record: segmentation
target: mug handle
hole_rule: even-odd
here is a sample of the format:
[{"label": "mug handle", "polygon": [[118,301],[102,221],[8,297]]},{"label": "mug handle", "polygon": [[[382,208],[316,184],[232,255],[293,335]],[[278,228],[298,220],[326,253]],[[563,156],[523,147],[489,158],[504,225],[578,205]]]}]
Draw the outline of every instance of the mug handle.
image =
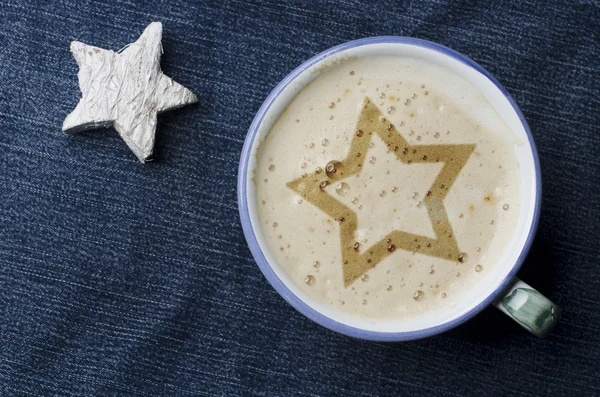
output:
[{"label": "mug handle", "polygon": [[538,337],[542,338],[548,335],[555,326],[560,315],[560,309],[551,301],[539,292],[516,277],[512,285],[494,305],[526,329]]}]

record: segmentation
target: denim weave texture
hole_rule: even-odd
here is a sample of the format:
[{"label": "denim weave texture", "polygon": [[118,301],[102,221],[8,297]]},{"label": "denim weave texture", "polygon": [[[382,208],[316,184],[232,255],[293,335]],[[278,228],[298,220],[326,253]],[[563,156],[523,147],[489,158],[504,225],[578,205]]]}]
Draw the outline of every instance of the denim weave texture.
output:
[{"label": "denim weave texture", "polygon": [[[333,1],[92,1],[58,0],[32,2],[0,0],[0,396],[237,396],[300,396],[497,395],[518,396],[600,395],[600,7],[598,1]],[[243,237],[236,201],[236,175],[242,145],[253,116],[274,86],[295,67],[318,52],[349,40],[378,35],[410,36],[438,42],[460,52],[482,65],[506,87],[527,118],[540,153],[543,181],[542,213],[537,237],[519,276],[561,306],[564,315],[554,332],[544,341],[532,336],[492,307],[468,322],[444,334],[414,342],[387,344],[356,340],[324,329],[301,316],[276,293],[257,268]],[[159,115],[154,162],[142,166],[113,129],[99,129],[66,137],[59,128],[80,97],[76,63],[68,50],[71,39],[115,51],[136,40],[151,21],[163,22],[163,72],[199,95],[199,104]]]}]

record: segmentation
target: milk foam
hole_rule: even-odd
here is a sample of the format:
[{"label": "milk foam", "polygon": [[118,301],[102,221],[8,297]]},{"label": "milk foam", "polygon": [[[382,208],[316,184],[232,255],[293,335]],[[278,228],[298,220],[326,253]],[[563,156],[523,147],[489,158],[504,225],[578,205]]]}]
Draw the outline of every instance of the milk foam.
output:
[{"label": "milk foam", "polygon": [[[515,137],[476,87],[446,69],[418,59],[382,56],[349,60],[322,70],[320,76],[302,90],[280,117],[258,149],[254,181],[256,185],[258,214],[267,244],[276,262],[297,285],[316,301],[353,315],[374,319],[397,319],[452,305],[488,271],[494,267],[514,232],[520,209],[519,196],[519,167],[513,148]],[[452,232],[464,257],[448,259],[397,249],[349,286],[344,285],[340,239],[340,223],[285,185],[300,177],[314,175],[317,168],[324,172],[329,160],[346,158],[356,133],[357,122],[367,97],[410,145],[476,144],[475,148],[443,201]],[[427,237],[435,237],[431,221],[423,200],[443,166],[439,163],[406,164],[400,161],[380,137],[373,136],[361,172],[327,187],[324,191],[355,212],[359,223],[354,239],[366,250],[395,229]]]}]

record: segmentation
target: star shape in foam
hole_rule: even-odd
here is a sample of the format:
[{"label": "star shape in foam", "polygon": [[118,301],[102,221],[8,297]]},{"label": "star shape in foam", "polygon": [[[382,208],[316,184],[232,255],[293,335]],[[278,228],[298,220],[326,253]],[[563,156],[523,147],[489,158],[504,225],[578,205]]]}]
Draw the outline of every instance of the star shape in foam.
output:
[{"label": "star shape in foam", "polygon": [[[288,182],[287,186],[325,213],[339,222],[344,286],[348,286],[374,266],[399,249],[405,250],[450,260],[457,260],[461,254],[444,206],[443,201],[474,149],[475,144],[414,145],[410,145],[393,125],[387,120],[376,106],[367,98],[364,103],[358,121],[356,131],[350,144],[350,150],[345,159],[330,161],[325,168],[326,172],[317,172]],[[363,166],[371,139],[376,133],[396,156],[398,160],[406,164],[443,162],[443,166],[423,199],[435,234],[435,238],[394,230],[370,247],[362,247],[355,236],[358,225],[356,213],[327,192],[329,186],[339,180],[359,173]]]},{"label": "star shape in foam", "polygon": [[154,144],[157,119],[157,113],[181,107],[198,101],[196,96],[188,89],[162,73],[160,68],[162,24],[154,21],[147,27],[139,38],[119,53],[73,41],[70,48],[79,68],[78,78],[82,97],[77,106],[65,119],[62,128],[64,133],[72,133],[95,128],[113,126],[142,163],[152,155]]}]

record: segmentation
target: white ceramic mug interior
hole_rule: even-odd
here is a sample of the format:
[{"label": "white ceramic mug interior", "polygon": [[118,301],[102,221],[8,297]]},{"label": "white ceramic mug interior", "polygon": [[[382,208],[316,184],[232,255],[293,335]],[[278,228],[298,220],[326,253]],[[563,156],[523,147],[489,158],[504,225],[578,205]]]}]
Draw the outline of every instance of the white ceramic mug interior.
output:
[{"label": "white ceramic mug interior", "polygon": [[[420,338],[447,330],[467,320],[488,305],[505,289],[510,285],[523,261],[536,229],[541,195],[539,163],[533,139],[523,115],[507,92],[488,72],[466,57],[441,45],[417,39],[401,37],[375,37],[346,43],[328,50],[310,59],[287,76],[271,93],[257,114],[250,128],[242,154],[238,179],[238,198],[242,223],[248,244],[257,263],[269,281],[286,300],[309,318],[326,327],[351,336],[374,340],[396,341]],[[485,97],[521,143],[513,145],[519,163],[521,206],[515,233],[495,266],[491,266],[479,282],[463,295],[454,307],[437,310],[400,320],[371,320],[350,315],[327,306],[311,298],[298,287],[276,263],[266,243],[257,213],[255,185],[252,180],[252,172],[256,165],[256,153],[259,143],[268,133],[288,105],[305,86],[318,77],[322,69],[347,58],[377,56],[381,55],[397,55],[422,59],[449,69],[479,88]]]}]

